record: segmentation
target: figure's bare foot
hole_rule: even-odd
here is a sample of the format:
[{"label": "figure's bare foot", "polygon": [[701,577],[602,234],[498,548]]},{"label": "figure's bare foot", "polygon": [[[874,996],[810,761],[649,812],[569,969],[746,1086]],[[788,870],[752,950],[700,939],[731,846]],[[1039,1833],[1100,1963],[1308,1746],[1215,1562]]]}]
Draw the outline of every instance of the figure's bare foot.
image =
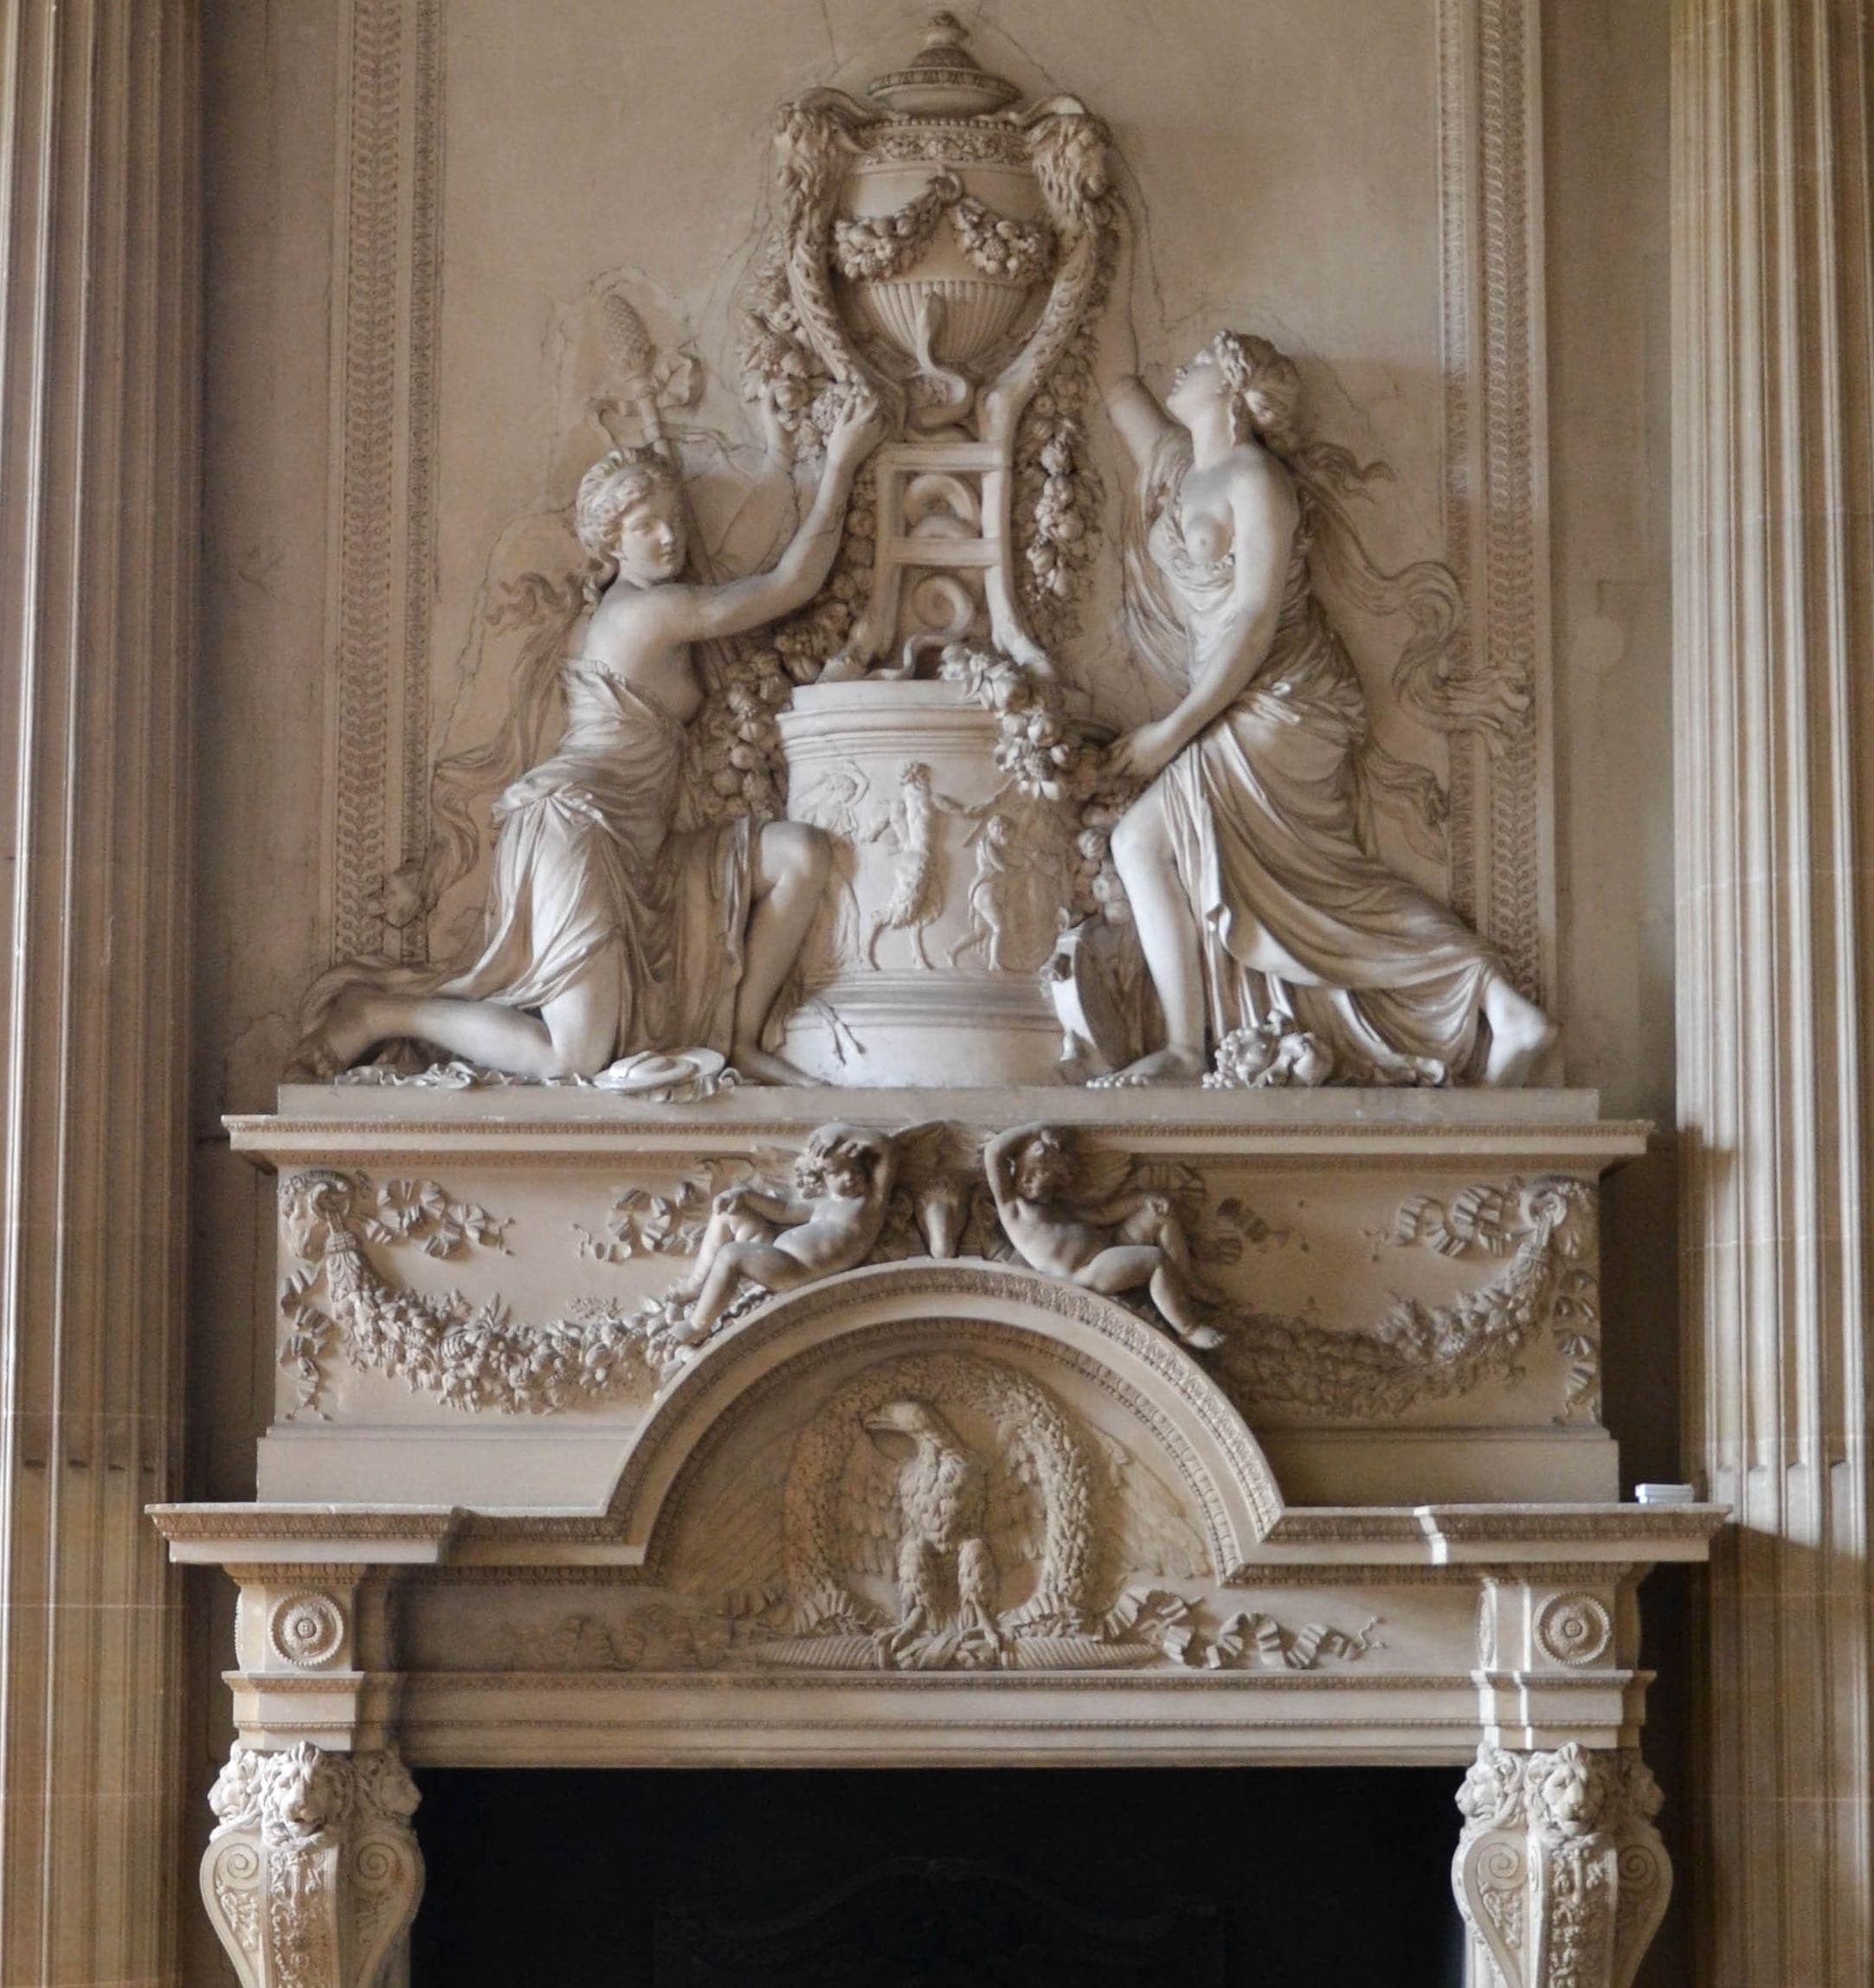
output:
[{"label": "figure's bare foot", "polygon": [[1201,1053],[1173,1045],[1144,1055],[1120,1070],[1091,1079],[1088,1088],[1117,1089],[1157,1085],[1192,1085],[1200,1083],[1204,1073]]},{"label": "figure's bare foot", "polygon": [[1195,1351],[1206,1352],[1214,1350],[1227,1343],[1227,1335],[1218,1329],[1200,1323],[1176,1334],[1185,1346]]},{"label": "figure's bare foot", "polygon": [[687,1317],[673,1322],[667,1327],[663,1335],[673,1345],[686,1348],[699,1348],[712,1337],[718,1321],[713,1317],[699,1317],[693,1309]]},{"label": "figure's bare foot", "polygon": [[1490,1033],[1488,1052],[1482,1076],[1484,1085],[1513,1088],[1526,1084],[1557,1039],[1559,1029],[1546,1013],[1504,980],[1497,979],[1484,999],[1484,1012]]},{"label": "figure's bare foot", "polygon": [[786,1059],[754,1045],[739,1045],[731,1050],[730,1062],[742,1080],[748,1084],[808,1086],[815,1081]]}]

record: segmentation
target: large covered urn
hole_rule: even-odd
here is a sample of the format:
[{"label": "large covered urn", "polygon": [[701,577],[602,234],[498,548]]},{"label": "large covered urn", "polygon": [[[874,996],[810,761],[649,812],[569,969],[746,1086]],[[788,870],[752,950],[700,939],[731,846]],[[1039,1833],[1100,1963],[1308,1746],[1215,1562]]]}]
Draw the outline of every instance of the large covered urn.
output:
[{"label": "large covered urn", "polygon": [[972,385],[982,364],[1038,306],[1056,257],[1056,238],[1021,125],[1004,114],[1021,94],[1014,85],[983,72],[966,49],[953,16],[938,15],[913,63],[874,82],[867,93],[889,116],[858,133],[860,150],[840,190],[834,233],[834,261],[843,316],[861,338],[880,339],[939,392],[913,416],[928,426],[945,425],[965,417],[969,398],[943,380],[943,370],[955,369]]},{"label": "large covered urn", "polygon": [[892,413],[896,431],[873,458],[877,519],[868,599],[845,648],[826,670],[837,681],[880,667],[911,673],[920,653],[955,639],[979,640],[1034,670],[1052,666],[1022,614],[1021,582],[1034,521],[1017,518],[1018,477],[1045,480],[1049,436],[1021,427],[1023,413],[1066,357],[1098,301],[1111,240],[1104,128],[1074,99],[1025,103],[1016,85],[986,72],[968,51],[955,18],[938,14],[914,60],[874,80],[865,99],[820,89],[784,107],[779,125],[777,195],[785,286],[755,318],[750,348],[762,356],[745,387],[798,400],[802,374],[870,387]]}]

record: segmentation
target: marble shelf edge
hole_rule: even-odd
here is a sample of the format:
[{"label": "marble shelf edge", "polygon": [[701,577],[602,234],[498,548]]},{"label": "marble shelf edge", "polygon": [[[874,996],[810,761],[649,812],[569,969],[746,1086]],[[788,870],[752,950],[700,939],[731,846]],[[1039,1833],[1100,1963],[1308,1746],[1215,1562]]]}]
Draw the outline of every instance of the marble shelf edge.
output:
[{"label": "marble shelf edge", "polygon": [[1529,1091],[1103,1092],[1070,1087],[1001,1090],[749,1090],[697,1105],[647,1106],[585,1092],[544,1089],[420,1092],[324,1085],[282,1087],[278,1111],[225,1117],[232,1147],[261,1168],[337,1160],[444,1158],[471,1154],[505,1164],[610,1165],[621,1153],[684,1155],[719,1151],[738,1141],[791,1139],[836,1118],[889,1127],[942,1118],[982,1130],[1033,1120],[1066,1124],[1144,1153],[1223,1156],[1246,1166],[1359,1168],[1423,1157],[1606,1168],[1645,1152],[1652,1129],[1647,1121],[1600,1119],[1594,1091]]},{"label": "marble shelf edge", "polygon": [[[1721,1504],[1645,1506],[1611,1501],[1546,1504],[1497,1503],[1287,1508],[1265,1539],[1245,1547],[1240,1569],[1348,1563],[1375,1567],[1471,1568],[1505,1565],[1702,1563],[1730,1509]],[[569,1525],[602,1528],[609,1518],[602,1508],[486,1509],[461,1506],[375,1503],[225,1502],[153,1504],[147,1510],[177,1564],[233,1567],[259,1564],[341,1565],[380,1567],[542,1566],[539,1547],[564,1556],[563,1564],[634,1566],[642,1558],[596,1564],[586,1550],[601,1542],[591,1536],[568,1537]]]}]

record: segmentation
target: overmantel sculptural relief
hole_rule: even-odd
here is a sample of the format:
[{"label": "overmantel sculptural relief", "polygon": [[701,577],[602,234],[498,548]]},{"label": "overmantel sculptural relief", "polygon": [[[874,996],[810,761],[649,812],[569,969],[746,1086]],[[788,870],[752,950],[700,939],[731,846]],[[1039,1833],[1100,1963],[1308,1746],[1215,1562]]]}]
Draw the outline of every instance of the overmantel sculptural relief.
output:
[{"label": "overmantel sculptural relief", "polygon": [[[1575,1093],[1492,1097],[1542,1075],[1553,1038],[1523,943],[1519,984],[1455,909],[1446,814],[1538,779],[1529,659],[1467,622],[1480,573],[1459,546],[1388,564],[1354,511],[1383,472],[1309,431],[1301,369],[1263,337],[1220,331],[1154,396],[1132,331],[1147,209],[1092,109],[989,74],[940,15],[919,53],[857,94],[808,89],[779,113],[770,212],[745,285],[734,367],[762,503],[799,486],[768,556],[711,550],[705,364],[668,298],[614,272],[579,306],[611,370],[525,546],[484,589],[511,710],[490,733],[485,698],[431,767],[429,850],[371,879],[402,961],[338,963],[308,1004],[307,1062],[347,1081],[292,1090],[235,1142],[280,1174],[280,1391],[254,1509],[166,1516],[180,1552],[229,1567],[241,1584],[237,1747],[218,1790],[204,1895],[248,1978],[366,1980],[421,1888],[402,1766],[475,1760],[1433,1760],[1472,1769],[1455,1882],[1484,1966],[1529,1988],[1625,1982],[1665,1899],[1644,1767],[1635,1586],[1652,1559],[1699,1556],[1716,1517],[1623,1509],[1600,1406],[1596,1177],[1641,1142]],[[454,967],[425,967],[425,924],[487,871],[486,932]],[[1120,578],[1125,659],[1100,661],[1082,614]],[[1110,441],[1138,473],[1122,511],[1095,466]]]},{"label": "overmantel sculptural relief", "polygon": [[[607,410],[635,409],[643,436],[588,473],[573,508],[585,569],[528,577],[544,620],[531,653],[557,670],[565,714],[559,748],[492,800],[493,851],[485,943],[452,971],[340,966],[309,997],[304,1065],[340,1072],[384,1041],[411,1040],[464,1071],[694,1097],[740,1080],[860,1086],[923,1083],[1517,1084],[1540,1066],[1555,1032],[1480,938],[1375,854],[1373,804],[1391,805],[1434,856],[1442,797],[1434,774],[1383,750],[1369,733],[1361,681],[1316,586],[1330,577],[1368,615],[1408,617],[1414,630],[1391,674],[1401,706],[1437,730],[1492,739],[1520,722],[1528,698],[1504,676],[1463,665],[1457,582],[1432,560],[1388,573],[1367,554],[1347,504],[1376,471],[1304,436],[1299,374],[1265,339],[1221,332],[1180,372],[1162,408],[1141,384],[1132,329],[1131,236],[1105,126],[1072,97],[1033,102],[976,63],[955,19],[938,15],[918,57],[858,97],[816,89],[783,107],[777,125],[774,213],[744,310],[739,364],[777,466],[824,454],[812,505],[771,570],[727,582],[701,569],[659,393],[672,372],[621,292],[604,299],[605,335],[623,378]],[[1075,658],[1076,602],[1107,535],[1085,427],[1097,397],[1140,474],[1121,539],[1131,670],[1175,691],[1174,708],[1109,745],[1100,691]],[[460,869],[467,804],[454,770],[437,783],[437,869]],[[511,722],[540,737],[544,666]]]}]

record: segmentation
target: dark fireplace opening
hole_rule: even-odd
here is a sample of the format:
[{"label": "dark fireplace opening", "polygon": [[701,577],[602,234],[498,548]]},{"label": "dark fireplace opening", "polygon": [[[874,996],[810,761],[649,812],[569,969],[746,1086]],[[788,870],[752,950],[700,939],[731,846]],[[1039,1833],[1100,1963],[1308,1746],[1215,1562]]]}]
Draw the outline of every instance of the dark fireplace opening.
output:
[{"label": "dark fireplace opening", "polygon": [[1447,1876],[1458,1832],[1457,1769],[1116,1769],[990,1770],[448,1771],[420,1775],[428,1887],[413,1936],[412,1988],[1266,1988],[1274,1981],[1383,1988],[1460,1988],[1463,1940]]}]

